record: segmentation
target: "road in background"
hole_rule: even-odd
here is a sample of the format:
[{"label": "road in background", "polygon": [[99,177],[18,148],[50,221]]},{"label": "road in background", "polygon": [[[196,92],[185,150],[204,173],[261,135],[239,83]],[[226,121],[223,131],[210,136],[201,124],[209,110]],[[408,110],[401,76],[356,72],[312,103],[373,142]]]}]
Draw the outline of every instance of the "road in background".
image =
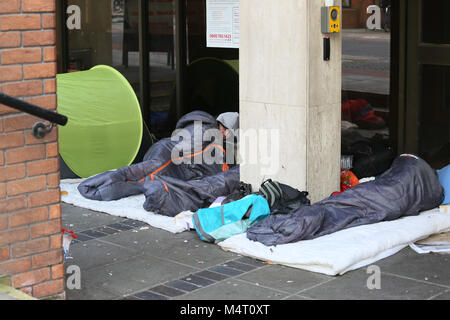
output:
[{"label": "road in background", "polygon": [[347,29],[343,31],[342,50],[342,90],[365,92],[378,94],[389,95],[390,65],[390,33],[382,31],[372,31],[364,29]]}]

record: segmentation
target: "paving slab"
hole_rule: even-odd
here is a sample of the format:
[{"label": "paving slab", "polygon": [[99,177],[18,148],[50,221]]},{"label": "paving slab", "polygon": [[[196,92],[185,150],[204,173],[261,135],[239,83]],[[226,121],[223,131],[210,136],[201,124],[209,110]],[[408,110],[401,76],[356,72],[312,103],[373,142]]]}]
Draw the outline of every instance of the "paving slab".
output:
[{"label": "paving slab", "polygon": [[62,203],[62,211],[63,227],[75,233],[91,229],[108,224],[125,221],[124,218],[114,216],[103,213],[81,208],[68,204]]},{"label": "paving slab", "polygon": [[70,251],[72,258],[66,261],[66,266],[79,265],[81,273],[81,290],[67,290],[66,295],[68,300],[314,300],[357,300],[361,299],[378,300],[416,300],[421,299],[450,300],[450,255],[420,255],[407,248],[392,256],[376,262],[381,272],[381,289],[368,289],[367,282],[370,276],[366,267],[335,277],[284,266],[268,264],[264,261],[254,259],[222,250],[219,246],[201,241],[195,231],[175,234],[126,219],[69,206],[63,204],[63,223],[71,226],[86,238],[73,244]]},{"label": "paving slab", "polygon": [[132,248],[128,248],[93,239],[93,240],[75,244],[70,246],[69,254],[65,262],[66,267],[73,265],[82,266],[82,270],[86,271],[90,269],[126,260],[137,256],[142,255],[138,250]]},{"label": "paving slab", "polygon": [[158,257],[178,262],[197,268],[202,268],[210,267],[237,257],[234,253],[218,250],[217,245],[212,244],[201,241],[195,231],[186,232],[175,234],[160,229],[150,228],[151,229],[134,232],[129,232],[108,236],[102,239],[103,240],[126,247],[132,245],[134,249],[146,255]]},{"label": "paving slab", "polygon": [[82,283],[82,287],[85,286],[87,290],[92,289],[105,291],[117,296],[123,296],[146,290],[161,283],[176,279],[195,270],[187,266],[174,263],[154,257],[140,256],[116,263],[88,270],[84,272],[81,269]]},{"label": "paving slab", "polygon": [[405,277],[426,283],[435,284],[446,286],[450,289],[450,255],[433,253],[427,254],[419,254],[408,247],[388,259],[381,260],[375,264],[380,267],[381,272],[384,272]]},{"label": "paving slab", "polygon": [[431,300],[450,300],[450,289],[447,290],[443,292],[444,293],[438,294],[438,295],[431,298]]},{"label": "paving slab", "polygon": [[281,266],[274,265],[272,266],[267,266],[245,274],[238,277],[239,279],[259,285],[276,289],[294,294],[304,290],[327,282],[333,279],[333,277],[297,269]]},{"label": "paving slab", "polygon": [[135,299],[144,300],[153,300],[151,301],[158,300],[168,300],[169,298],[165,296],[161,295],[151,291],[144,291],[134,294],[135,295],[125,297],[124,299],[130,299],[130,297],[134,297]]},{"label": "paving slab", "polygon": [[[198,273],[194,274],[190,274],[180,279],[180,280],[197,286],[200,288],[202,287],[206,287],[215,283],[222,280],[219,280],[213,279],[209,277],[207,278],[202,275]],[[225,279],[229,277],[225,276]]]},{"label": "paving slab", "polygon": [[413,280],[382,273],[380,277],[379,288],[370,276],[374,273],[368,273],[366,267],[362,269],[351,271],[330,281],[326,282],[311,289],[302,291],[297,294],[314,299],[341,300],[426,300],[438,294],[443,293],[446,289],[440,286],[420,282]]},{"label": "paving slab", "polygon": [[166,287],[167,286],[181,290],[185,291],[186,292],[190,292],[199,289],[200,287],[191,283],[180,280],[176,280],[166,283]]},{"label": "paving slab", "polygon": [[66,288],[66,300],[103,300],[101,301],[108,300],[113,300],[117,299],[121,297],[121,295],[117,293],[113,293],[106,291],[94,286],[87,286],[83,284],[80,289],[70,289]]},{"label": "paving slab", "polygon": [[179,297],[175,297],[174,300],[252,300],[279,300],[289,295],[285,292],[281,292],[271,288],[267,288],[241,281],[237,279],[229,279],[215,284],[184,295]]},{"label": "paving slab", "polygon": [[301,300],[305,301],[308,300],[312,300],[312,299],[305,297],[304,297],[297,295],[292,295],[282,300],[288,300],[286,301],[293,300]]}]

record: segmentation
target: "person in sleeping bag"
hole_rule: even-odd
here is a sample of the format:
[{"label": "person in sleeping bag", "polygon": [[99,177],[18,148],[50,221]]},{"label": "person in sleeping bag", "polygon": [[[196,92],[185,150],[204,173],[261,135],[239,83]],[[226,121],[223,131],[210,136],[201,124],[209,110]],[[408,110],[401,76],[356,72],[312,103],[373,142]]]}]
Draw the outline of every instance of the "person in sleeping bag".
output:
[{"label": "person in sleeping bag", "polygon": [[[175,216],[183,211],[195,211],[201,208],[208,207],[218,196],[226,196],[238,190],[240,181],[239,167],[232,161],[228,162],[227,151],[223,144],[223,134],[215,117],[203,111],[193,111],[180,118],[171,137],[162,139],[152,145],[146,153],[142,162],[96,175],[82,182],[78,187],[80,194],[86,198],[94,200],[107,201],[116,200],[133,195],[141,194],[145,195],[144,209],[151,212],[168,216]],[[233,114],[224,114],[219,117],[226,134],[234,133],[238,126],[238,116]]]},{"label": "person in sleeping bag", "polygon": [[260,242],[267,246],[296,242],[302,240],[309,240],[348,228],[362,225],[394,220],[402,217],[417,215],[421,212],[439,207],[444,198],[444,189],[439,182],[438,174],[427,162],[415,155],[407,154],[402,154],[395,159],[391,167],[375,180],[358,184],[336,195],[328,197],[309,206],[302,206],[286,214],[278,215],[272,215],[248,229],[247,238],[251,240]]},{"label": "person in sleeping bag", "polygon": [[220,114],[217,118],[218,125],[224,141],[224,147],[227,151],[227,163],[231,163],[238,164],[238,141],[239,119],[239,113],[235,112],[228,112]]}]

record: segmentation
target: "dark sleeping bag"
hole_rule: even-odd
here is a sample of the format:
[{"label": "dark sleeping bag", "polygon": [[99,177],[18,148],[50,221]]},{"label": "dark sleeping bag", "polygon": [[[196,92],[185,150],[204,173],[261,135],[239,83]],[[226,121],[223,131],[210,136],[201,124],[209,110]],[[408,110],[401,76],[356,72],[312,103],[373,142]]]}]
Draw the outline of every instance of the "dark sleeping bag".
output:
[{"label": "dark sleeping bag", "polygon": [[347,228],[384,221],[394,220],[404,216],[418,215],[422,211],[430,210],[439,206],[443,199],[443,189],[439,182],[437,174],[424,160],[412,155],[403,155],[396,158],[390,168],[376,180],[360,184],[349,189],[342,193],[330,197],[309,206],[303,206],[285,215],[272,215],[248,229],[247,234],[248,239],[260,242],[268,246],[283,244],[312,239]]},{"label": "dark sleeping bag", "polygon": [[[209,205],[218,197],[228,195],[239,188],[239,166],[226,163],[225,149],[214,141],[208,141],[203,139],[205,132],[211,129],[217,129],[218,125],[214,117],[205,112],[195,111],[185,115],[178,121],[176,129],[181,130],[182,138],[178,139],[164,138],[153,145],[146,154],[142,162],[96,175],[85,180],[78,186],[78,190],[83,197],[93,200],[106,201],[116,200],[133,195],[141,194],[145,195],[144,209],[159,214],[170,216],[174,216],[183,211],[189,210],[194,211]],[[204,155],[209,155],[222,160],[209,164],[202,160]]]},{"label": "dark sleeping bag", "polygon": [[143,205],[144,209],[155,213],[170,216],[174,216],[183,211],[190,211],[194,212],[202,208],[209,207],[218,197],[230,194],[234,191],[238,189],[240,181],[239,166],[233,166],[231,169],[212,175],[200,179],[184,181],[173,177],[159,176],[155,176],[155,180],[146,180],[144,187],[145,191],[144,194],[146,199]]}]

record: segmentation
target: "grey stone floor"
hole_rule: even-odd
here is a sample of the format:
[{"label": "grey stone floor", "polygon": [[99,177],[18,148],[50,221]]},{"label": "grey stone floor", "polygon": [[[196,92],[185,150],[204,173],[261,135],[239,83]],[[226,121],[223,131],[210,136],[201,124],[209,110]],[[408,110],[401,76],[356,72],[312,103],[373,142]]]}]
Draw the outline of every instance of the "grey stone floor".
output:
[{"label": "grey stone floor", "polygon": [[[80,238],[70,246],[69,258],[66,262],[66,271],[72,264],[79,267],[81,279],[81,289],[66,290],[67,300],[261,300],[437,300],[450,300],[450,255],[425,254],[420,256],[408,247],[392,256],[374,263],[381,270],[380,289],[369,289],[367,284],[374,283],[369,279],[372,275],[366,267],[335,277],[278,265],[273,265],[222,250],[219,246],[201,241],[194,231],[175,234],[135,221],[116,217],[63,204],[63,223],[64,227],[75,232]],[[72,273],[66,273],[67,281],[74,284]]]}]

